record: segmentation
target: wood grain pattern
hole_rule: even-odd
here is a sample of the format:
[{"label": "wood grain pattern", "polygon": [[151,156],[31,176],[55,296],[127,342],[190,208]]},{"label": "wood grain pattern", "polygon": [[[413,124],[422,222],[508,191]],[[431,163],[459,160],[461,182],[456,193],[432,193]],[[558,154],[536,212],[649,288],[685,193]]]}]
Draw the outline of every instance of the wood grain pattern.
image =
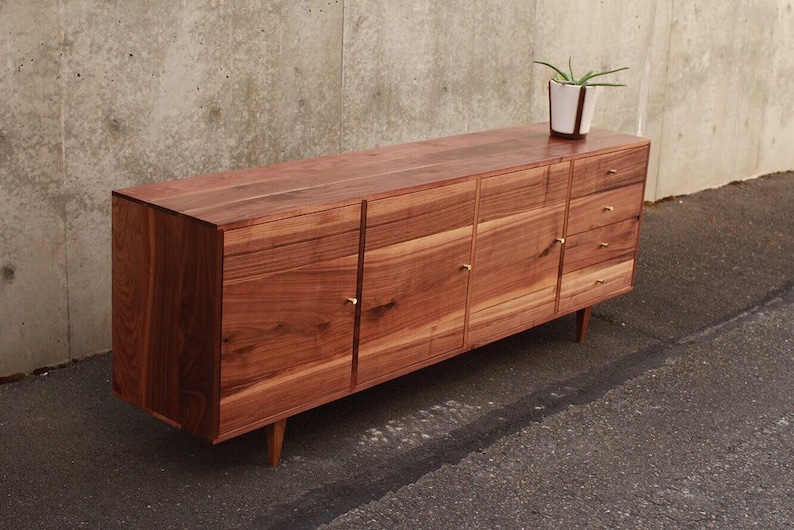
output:
[{"label": "wood grain pattern", "polygon": [[475,181],[450,187],[449,193],[424,192],[419,202],[402,196],[369,202],[364,259],[360,337],[358,356],[358,381],[363,382],[462,346],[469,272],[462,266],[470,261],[474,217]]},{"label": "wood grain pattern", "polygon": [[[548,135],[537,126],[519,126],[519,127],[485,131],[443,138],[435,138],[412,143],[376,148],[350,153],[337,154],[311,159],[289,161],[262,167],[245,169],[179,179],[126,189],[117,191],[141,201],[172,209],[179,209],[177,201],[190,199],[194,201],[185,203],[188,208],[214,202],[226,205],[240,198],[245,199],[255,195],[276,195],[315,186],[349,182],[363,178],[385,176],[391,172],[426,166],[440,159],[453,160],[460,157],[467,158],[466,152],[475,147],[481,154],[485,145],[495,144],[497,151],[505,143],[512,145],[518,139],[529,138],[531,145]],[[222,200],[210,201],[210,195],[226,192],[239,193],[239,197],[230,198],[214,195]],[[615,135],[604,130],[605,135]]]},{"label": "wood grain pattern", "polygon": [[[327,357],[315,363],[304,364],[290,370],[280,373],[278,377],[259,379],[248,386],[220,398],[220,423],[219,438],[226,439],[259,428],[290,415],[324,403],[350,393],[350,356],[346,353],[333,357]],[[343,389],[334,393],[329,389]]]},{"label": "wood grain pattern", "polygon": [[473,218],[476,182],[470,181],[463,183],[450,185],[369,202],[366,226],[366,252],[389,246],[464,227],[472,227]]},{"label": "wood grain pattern", "polygon": [[482,179],[482,188],[480,202],[478,222],[483,223],[495,219],[504,218],[514,214],[519,214],[545,207],[564,205],[566,198],[570,163],[565,162],[521,171],[512,172]]},{"label": "wood grain pattern", "polygon": [[221,365],[221,395],[233,393],[259,379],[277,376],[279,372],[293,366],[311,362],[344,351],[351,352],[355,307],[346,300],[355,294],[357,259],[354,255],[279,273],[250,281],[224,284]]},{"label": "wood grain pattern", "polygon": [[[224,242],[224,284],[240,281],[249,281],[277,273],[321,262],[358,254],[360,231],[360,205],[322,211],[314,214],[297,216],[244,228],[226,231]],[[353,290],[348,296],[355,295]]]},{"label": "wood grain pattern", "polygon": [[639,231],[639,220],[636,216],[623,221],[608,225],[571,236],[566,239],[563,274],[627,254],[633,254],[637,246]]},{"label": "wood grain pattern", "polygon": [[293,213],[305,213],[380,197],[398,190],[417,191],[414,187],[434,187],[454,179],[470,179],[504,172],[506,168],[524,169],[575,158],[583,154],[592,155],[649,144],[647,140],[614,132],[592,129],[585,140],[573,142],[548,136],[548,124],[532,124],[514,127],[306,160],[298,160],[261,168],[255,168],[190,178],[121,190],[116,193],[166,209],[192,216],[225,229],[245,226]]},{"label": "wood grain pattern", "polygon": [[574,162],[574,176],[572,184],[571,195],[574,199],[583,196],[633,184],[644,182],[647,169],[648,151],[648,145],[606,154],[579,159]]},{"label": "wood grain pattern", "polygon": [[349,207],[337,211],[320,213],[228,232],[225,250],[220,389],[221,402],[220,429],[223,433],[310,401],[350,389],[355,308],[347,299],[356,295],[360,218],[359,207]]},{"label": "wood grain pattern", "polygon": [[642,208],[644,184],[640,183],[633,185],[584,196],[571,200],[569,209],[567,229],[568,236],[631,218],[639,218]]},{"label": "wood grain pattern", "polygon": [[563,275],[560,293],[559,314],[566,314],[596,303],[630,290],[633,286],[634,259],[633,254],[628,256],[622,256]]},{"label": "wood grain pattern", "polygon": [[112,381],[114,394],[144,409],[151,410],[148,404],[145,375],[148,371],[145,364],[149,357],[143,354],[148,348],[148,339],[142,331],[151,319],[153,286],[150,279],[153,264],[151,255],[150,232],[152,228],[151,211],[145,205],[113,196],[112,201],[112,347],[113,354]]},{"label": "wood grain pattern", "polygon": [[557,297],[557,279],[556,270],[552,281],[541,279],[538,284],[527,289],[527,294],[518,293],[496,304],[484,308],[471,314],[469,323],[468,340],[470,348],[477,347],[534,327],[538,323],[550,320],[554,314]]},{"label": "wood grain pattern", "polygon": [[211,439],[217,435],[217,364],[219,340],[221,234],[211,226],[158,210],[149,209],[114,195],[112,292],[113,298],[113,389],[120,397],[204,438]]},{"label": "wood grain pattern", "polygon": [[564,163],[541,168],[482,179],[476,251],[471,281],[472,291],[468,332],[470,342],[479,343],[492,336],[503,336],[516,329],[531,327],[535,320],[551,316],[555,311],[557,281],[562,247],[556,239],[562,237],[566,195],[570,164]]}]

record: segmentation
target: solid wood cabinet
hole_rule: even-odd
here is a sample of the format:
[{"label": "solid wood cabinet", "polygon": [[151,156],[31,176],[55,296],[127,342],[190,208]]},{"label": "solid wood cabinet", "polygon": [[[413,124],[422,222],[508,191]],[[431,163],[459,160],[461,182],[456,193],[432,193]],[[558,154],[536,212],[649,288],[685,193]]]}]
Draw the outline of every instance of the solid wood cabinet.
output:
[{"label": "solid wood cabinet", "polygon": [[547,125],[536,124],[143,186],[113,191],[113,393],[166,421],[214,443],[266,426],[270,462],[278,462],[287,417],[569,313],[577,312],[577,340],[583,340],[592,305],[632,289],[650,141],[607,131],[592,130],[584,140],[571,141],[549,137]]}]

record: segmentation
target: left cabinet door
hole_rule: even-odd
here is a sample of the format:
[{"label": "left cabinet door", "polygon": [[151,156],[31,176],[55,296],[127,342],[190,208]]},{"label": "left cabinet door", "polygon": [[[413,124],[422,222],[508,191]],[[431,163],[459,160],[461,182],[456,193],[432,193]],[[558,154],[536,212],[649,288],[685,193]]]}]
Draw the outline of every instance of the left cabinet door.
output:
[{"label": "left cabinet door", "polygon": [[360,230],[360,205],[354,205],[227,231],[224,240],[223,285],[220,374],[220,438],[228,438],[349,393],[351,388],[353,347]]}]

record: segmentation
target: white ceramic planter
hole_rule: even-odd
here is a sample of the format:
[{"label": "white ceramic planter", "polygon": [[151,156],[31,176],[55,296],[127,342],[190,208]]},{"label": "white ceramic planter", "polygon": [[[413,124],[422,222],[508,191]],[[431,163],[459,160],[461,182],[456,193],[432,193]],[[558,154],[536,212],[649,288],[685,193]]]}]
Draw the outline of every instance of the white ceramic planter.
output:
[{"label": "white ceramic planter", "polygon": [[[558,83],[550,80],[549,85],[551,131],[552,135],[568,138],[582,138],[589,132],[596,101],[601,87],[593,86],[581,86]],[[584,91],[584,98],[581,102],[581,114],[580,110],[581,91]]]}]

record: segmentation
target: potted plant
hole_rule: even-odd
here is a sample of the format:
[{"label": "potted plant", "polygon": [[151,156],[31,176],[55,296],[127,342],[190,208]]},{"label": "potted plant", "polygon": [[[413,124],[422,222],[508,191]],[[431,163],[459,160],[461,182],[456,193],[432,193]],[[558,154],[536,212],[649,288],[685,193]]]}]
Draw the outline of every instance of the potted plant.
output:
[{"label": "potted plant", "polygon": [[554,136],[572,139],[584,138],[589,131],[596,100],[601,86],[625,86],[624,84],[593,82],[595,78],[628,69],[628,66],[602,72],[591,70],[579,78],[574,75],[569,57],[567,72],[547,62],[539,61],[534,62],[551,68],[556,72],[556,76],[549,81],[550,121],[550,133]]}]

